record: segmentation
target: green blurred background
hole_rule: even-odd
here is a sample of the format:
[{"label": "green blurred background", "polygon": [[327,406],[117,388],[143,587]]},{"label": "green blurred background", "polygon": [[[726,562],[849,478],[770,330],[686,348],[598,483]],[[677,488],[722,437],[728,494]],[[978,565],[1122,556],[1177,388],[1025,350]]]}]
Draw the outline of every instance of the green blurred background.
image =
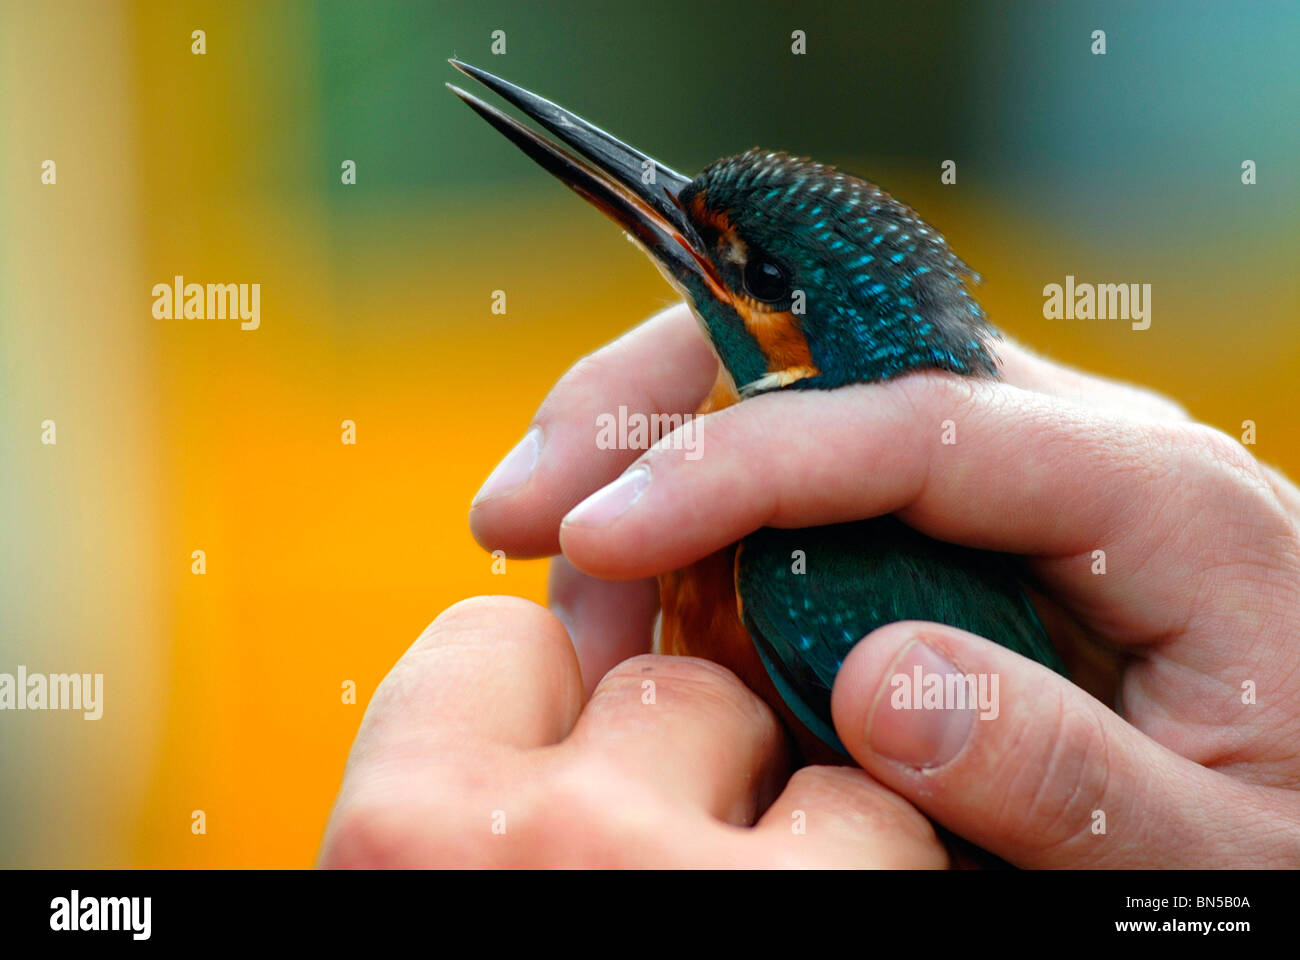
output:
[{"label": "green blurred background", "polygon": [[[3,2],[0,12],[0,671],[104,672],[105,715],[93,723],[69,713],[0,712],[0,866],[298,866],[310,863],[363,705],[393,661],[441,609],[469,593],[505,592],[544,598],[544,563],[511,563],[502,577],[468,536],[464,511],[483,477],[523,431],[537,403],[569,363],[671,301],[671,292],[638,251],[447,94],[448,56],[461,56],[572,108],[684,172],[755,144],[813,156],[874,180],[918,209],[985,278],[980,295],[994,321],[1018,339],[1070,363],[1158,387],[1231,434],[1254,419],[1260,456],[1300,476],[1294,381],[1300,369],[1300,56],[1300,6],[1293,3],[701,3]],[[1069,273],[1082,281],[1152,283],[1153,325],[1136,333],[1123,321],[1044,321],[1042,288]],[[153,319],[151,287],[179,273],[196,282],[261,282],[262,329],[247,334],[230,321]],[[58,445],[39,443],[44,419],[57,420]],[[357,422],[357,446],[339,443],[343,419]],[[207,551],[208,574],[191,574],[191,550]],[[940,185],[940,163],[957,161],[957,184]],[[1090,54],[1092,30],[1106,30],[1107,55]],[[44,160],[57,161],[58,184],[40,184]],[[1258,163],[1258,185],[1240,183],[1245,159]],[[495,289],[508,292],[507,315],[490,312]],[[340,183],[341,162],[356,161],[357,184]],[[341,703],[341,683],[357,683],[358,705]],[[791,55],[794,29],[806,31],[807,54]],[[492,31],[505,30],[506,54],[490,53]],[[196,29],[206,31],[207,54],[190,53]],[[191,832],[193,810],[206,812],[207,833]]]}]

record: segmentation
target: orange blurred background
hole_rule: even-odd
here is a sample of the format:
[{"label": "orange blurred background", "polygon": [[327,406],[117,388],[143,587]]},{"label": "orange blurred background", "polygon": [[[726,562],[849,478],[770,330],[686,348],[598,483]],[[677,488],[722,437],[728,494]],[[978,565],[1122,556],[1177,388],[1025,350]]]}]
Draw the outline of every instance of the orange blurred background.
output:
[{"label": "orange blurred background", "polygon": [[[453,53],[558,100],[684,171],[757,143],[812,154],[875,180],[919,210],[985,278],[979,297],[1004,331],[1064,361],[1164,390],[1233,436],[1254,419],[1260,457],[1300,477],[1294,382],[1300,362],[1300,271],[1296,270],[1300,146],[1295,8],[1239,6],[1225,19],[1213,7],[1100,5],[1081,13],[1005,4],[831,5],[805,15],[734,4],[659,7],[649,24],[641,7],[398,4],[8,3],[0,14],[0,101],[7,111],[0,157],[0,454],[0,671],[104,672],[105,717],[91,723],[72,713],[0,713],[0,866],[304,866],[310,864],[367,698],[395,660],[439,611],[466,595],[508,592],[544,601],[545,563],[511,561],[499,576],[464,522],[473,491],[518,438],[548,387],[573,361],[671,301],[671,292],[632,244],[511,149],[443,90]],[[1152,329],[1134,333],[1124,321],[1045,321],[1042,288],[1069,273],[1084,281],[1153,283]],[[261,283],[261,329],[244,332],[237,321],[154,319],[151,288],[178,275],[197,283]],[[1091,58],[1088,34],[1107,26],[1111,51]],[[809,54],[789,56],[791,29],[808,30]],[[958,184],[940,185],[939,162],[957,157]],[[1259,163],[1258,185],[1240,184],[1244,158]],[[488,52],[496,28],[509,36],[506,56]],[[57,421],[57,445],[39,442],[45,419]],[[505,317],[489,310],[495,289],[508,292]],[[44,160],[57,161],[57,184],[40,183]],[[345,159],[357,162],[356,185],[340,182]],[[191,53],[193,29],[206,31],[206,54]],[[205,550],[207,573],[192,574],[192,550]],[[341,443],[342,421],[355,421],[357,444]],[[206,812],[206,834],[191,832],[192,811]],[[356,682],[357,704],[343,703],[344,682]]]}]

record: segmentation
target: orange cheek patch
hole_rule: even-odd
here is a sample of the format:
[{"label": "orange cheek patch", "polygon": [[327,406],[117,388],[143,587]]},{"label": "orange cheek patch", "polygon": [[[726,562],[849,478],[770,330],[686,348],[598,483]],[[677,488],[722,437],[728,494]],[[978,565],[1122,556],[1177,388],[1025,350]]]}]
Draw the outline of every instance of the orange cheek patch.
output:
[{"label": "orange cheek patch", "polygon": [[777,372],[794,368],[802,368],[812,372],[807,375],[815,375],[818,371],[813,363],[807,341],[803,335],[797,320],[791,313],[756,310],[736,297],[734,305],[741,315],[747,330],[755,339],[768,361],[768,372]]}]

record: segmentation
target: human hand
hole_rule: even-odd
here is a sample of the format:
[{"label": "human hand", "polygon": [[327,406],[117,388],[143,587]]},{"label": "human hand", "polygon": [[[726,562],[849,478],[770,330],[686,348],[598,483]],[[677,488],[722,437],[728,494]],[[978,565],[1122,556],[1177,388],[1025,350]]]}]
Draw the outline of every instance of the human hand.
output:
[{"label": "human hand", "polygon": [[[703,426],[704,457],[690,462],[668,442],[644,453],[594,448],[593,418],[625,403],[631,411],[681,413],[693,411],[711,387],[717,366],[685,309],[671,309],[575,366],[537,412],[536,455],[513,454],[478,497],[470,519],[480,543],[518,555],[563,554],[577,568],[597,578],[638,578],[684,566],[762,526],[798,528],[893,513],[926,534],[969,546],[1021,554],[1051,600],[1042,609],[1078,683],[1121,713],[1058,676],[987,641],[937,624],[892,624],[867,637],[845,662],[832,699],[837,731],[861,766],[955,832],[1024,866],[1223,866],[1300,864],[1300,674],[1293,635],[1300,618],[1300,492],[1226,435],[1190,421],[1179,407],[1148,392],[1063,369],[1009,344],[1001,345],[1004,382],[985,382],[929,373],[833,391],[770,393],[709,416]],[[997,674],[1002,707],[996,720],[972,720],[968,712],[888,710],[888,679],[920,659],[926,670]],[[599,635],[576,630],[583,665],[603,666]],[[955,423],[957,443],[941,444],[942,423]],[[619,656],[644,638],[629,636]],[[1100,549],[1107,572],[1094,574]]]},{"label": "human hand", "polygon": [[479,597],[450,607],[426,630],[379,687],[366,712],[322,846],[320,864],[326,867],[942,867],[948,860],[928,821],[915,808],[854,767],[806,767],[789,779],[784,736],[773,713],[727,670],[694,658],[644,656],[628,659],[603,677],[590,699],[585,696],[577,656],[561,623],[543,608],[513,597]]}]

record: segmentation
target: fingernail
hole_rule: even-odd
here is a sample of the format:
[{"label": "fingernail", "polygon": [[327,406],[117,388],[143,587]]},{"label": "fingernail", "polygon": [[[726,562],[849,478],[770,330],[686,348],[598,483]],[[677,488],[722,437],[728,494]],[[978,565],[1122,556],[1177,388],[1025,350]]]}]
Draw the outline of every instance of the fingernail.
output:
[{"label": "fingernail", "polygon": [[472,501],[472,506],[476,506],[486,500],[511,493],[523,486],[528,480],[536,466],[539,456],[541,444],[541,430],[535,427],[509,452],[491,473]]},{"label": "fingernail", "polygon": [[622,515],[641,497],[650,482],[650,467],[642,464],[625,473],[621,477],[589,496],[569,512],[564,519],[563,524],[574,526],[599,526],[607,523]]},{"label": "fingernail", "polygon": [[[955,757],[968,740],[975,714],[973,708],[948,706],[945,702],[943,691],[949,687],[948,678],[961,675],[956,667],[945,658],[920,640],[915,640],[902,654],[885,676],[867,731],[867,741],[873,751],[881,756],[915,767],[931,767],[943,765]],[[940,685],[937,697],[924,695],[927,689],[934,693],[932,677],[937,677]]]}]

